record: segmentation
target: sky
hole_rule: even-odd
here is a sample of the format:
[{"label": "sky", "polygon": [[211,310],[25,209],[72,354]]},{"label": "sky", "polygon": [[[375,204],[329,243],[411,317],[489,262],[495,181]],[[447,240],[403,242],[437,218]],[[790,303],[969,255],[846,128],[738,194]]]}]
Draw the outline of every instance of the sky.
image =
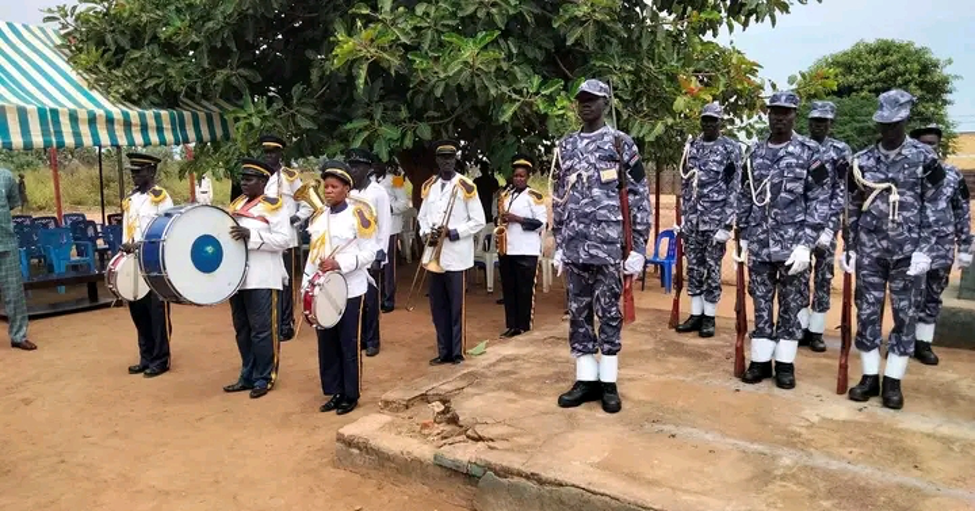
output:
[{"label": "sky", "polygon": [[[958,131],[973,131],[975,123],[975,2],[968,0],[932,0],[926,3],[915,0],[825,0],[821,3],[810,0],[808,5],[795,5],[789,15],[779,17],[775,28],[768,25],[751,26],[747,31],[721,35],[721,42],[733,44],[762,66],[761,75],[785,86],[789,75],[805,69],[821,56],[843,50],[860,40],[884,38],[908,40],[929,48],[940,58],[954,60],[948,71],[961,77],[955,82],[949,114]],[[0,20],[34,24],[41,24],[43,16],[39,9],[63,3],[74,3],[70,0],[0,0]]]}]

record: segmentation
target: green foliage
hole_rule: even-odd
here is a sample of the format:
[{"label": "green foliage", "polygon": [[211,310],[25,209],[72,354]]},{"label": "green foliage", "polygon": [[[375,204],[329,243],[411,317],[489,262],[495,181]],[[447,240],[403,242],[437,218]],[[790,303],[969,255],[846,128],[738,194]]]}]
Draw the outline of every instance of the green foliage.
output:
[{"label": "green foliage", "polygon": [[424,143],[445,136],[464,141],[463,155],[470,164],[488,160],[498,170],[516,150],[547,151],[558,138],[577,127],[571,94],[584,77],[599,77],[614,83],[620,127],[635,137],[649,161],[669,162],[678,159],[685,134],[696,130],[699,108],[711,100],[721,101],[734,119],[751,119],[762,106],[759,66],[739,52],[706,40],[719,32],[770,21],[806,0],[585,0],[564,3],[551,0],[452,0],[448,1],[384,0],[367,2],[303,0],[87,0],[83,7],[57,7],[50,16],[66,30],[72,62],[109,92],[131,101],[173,105],[181,95],[196,99],[222,98],[241,107],[230,113],[236,128],[235,142],[199,146],[193,163],[182,170],[231,170],[241,155],[256,150],[257,135],[271,130],[297,141],[288,148],[289,157],[332,156],[349,146],[369,148],[385,159],[396,155],[409,172],[430,157]]},{"label": "green foliage", "polygon": [[[860,94],[842,98],[832,97],[824,98],[834,102],[837,108],[836,118],[833,124],[831,136],[849,144],[855,153],[875,143],[878,138],[878,130],[872,116],[876,110],[878,102],[876,97],[866,94]],[[807,119],[811,109],[811,102],[807,101],[802,103],[798,113],[797,131],[805,135],[809,135]]]},{"label": "green foliage", "polygon": [[[924,126],[931,123],[938,123],[945,132],[944,146],[948,147],[954,137],[952,124],[948,117],[947,107],[951,104],[950,95],[954,91],[953,82],[958,76],[947,73],[946,69],[951,63],[950,59],[943,60],[933,55],[930,49],[911,42],[886,39],[880,39],[870,42],[862,41],[843,51],[821,58],[807,70],[806,74],[833,73],[837,81],[837,88],[831,95],[840,98],[862,95],[867,95],[876,98],[879,94],[894,88],[903,89],[917,97],[918,101],[913,110],[910,127]],[[859,127],[848,127],[839,120],[836,124],[836,131],[860,133]],[[825,96],[825,94],[805,97],[805,101]],[[801,80],[800,85],[806,85],[807,80]],[[864,136],[856,140],[864,142]],[[853,141],[846,141],[854,146]],[[855,103],[861,105],[861,100]]]}]

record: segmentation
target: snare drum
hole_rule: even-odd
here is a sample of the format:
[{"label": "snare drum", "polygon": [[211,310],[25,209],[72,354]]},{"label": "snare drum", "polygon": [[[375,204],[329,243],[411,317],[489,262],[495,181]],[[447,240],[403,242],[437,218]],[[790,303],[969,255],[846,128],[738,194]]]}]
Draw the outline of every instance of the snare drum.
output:
[{"label": "snare drum", "polygon": [[237,221],[221,208],[200,204],[191,204],[165,210],[153,220],[145,232],[139,259],[140,266],[150,288],[166,301],[194,305],[213,305],[226,301],[239,289],[245,278],[247,269],[247,248],[245,242],[231,239],[230,228],[237,225]]},{"label": "snare drum", "polygon": [[140,270],[137,255],[119,252],[108,262],[105,272],[106,287],[118,298],[127,302],[133,302],[142,299],[149,293],[150,289]]},{"label": "snare drum", "polygon": [[314,327],[328,329],[338,324],[346,309],[348,288],[345,277],[338,271],[321,272],[317,271],[310,279],[303,292],[303,313],[308,323]]}]

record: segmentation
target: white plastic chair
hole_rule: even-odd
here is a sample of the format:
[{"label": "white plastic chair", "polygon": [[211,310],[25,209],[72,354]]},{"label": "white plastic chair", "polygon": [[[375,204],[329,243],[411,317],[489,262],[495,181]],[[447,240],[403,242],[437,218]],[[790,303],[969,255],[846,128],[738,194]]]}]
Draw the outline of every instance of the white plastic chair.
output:
[{"label": "white plastic chair", "polygon": [[403,227],[402,231],[399,235],[400,239],[400,251],[405,256],[407,263],[412,263],[413,257],[413,247],[417,230],[417,220],[416,222],[417,210],[412,207],[403,213]]},{"label": "white plastic chair", "polygon": [[495,270],[498,263],[498,258],[497,249],[493,233],[495,225],[493,224],[484,227],[474,239],[475,247],[474,262],[476,268],[484,268],[486,277],[486,288],[488,293],[494,292],[494,284]]}]

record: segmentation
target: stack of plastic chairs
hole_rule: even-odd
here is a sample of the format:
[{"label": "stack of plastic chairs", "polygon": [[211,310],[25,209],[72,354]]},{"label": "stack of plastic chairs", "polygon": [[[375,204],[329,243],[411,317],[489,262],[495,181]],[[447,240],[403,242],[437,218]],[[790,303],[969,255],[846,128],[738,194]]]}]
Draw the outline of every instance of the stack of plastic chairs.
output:
[{"label": "stack of plastic chairs", "polygon": [[494,273],[499,264],[497,249],[493,232],[495,227],[495,224],[487,224],[476,237],[476,243],[474,259],[474,263],[475,267],[483,269],[486,276],[486,288],[488,293],[494,292]]},{"label": "stack of plastic chairs", "polygon": [[[65,275],[70,267],[86,266],[90,272],[96,272],[94,253],[94,247],[92,243],[83,241],[75,242],[68,228],[53,228],[38,230],[38,240],[46,259],[49,270],[56,275]],[[64,293],[64,286],[58,286],[58,293]],[[79,256],[71,257],[73,248]]]},{"label": "stack of plastic chairs", "polygon": [[106,245],[108,246],[110,254],[115,254],[119,252],[122,242],[123,231],[121,224],[109,224],[102,227],[102,238]]},{"label": "stack of plastic chairs", "polygon": [[28,215],[16,215],[12,217],[14,231],[18,241],[18,245],[20,265],[23,280],[29,280],[31,276],[31,261],[35,259],[43,260],[43,254],[37,242],[36,232],[32,221],[32,217]]}]

